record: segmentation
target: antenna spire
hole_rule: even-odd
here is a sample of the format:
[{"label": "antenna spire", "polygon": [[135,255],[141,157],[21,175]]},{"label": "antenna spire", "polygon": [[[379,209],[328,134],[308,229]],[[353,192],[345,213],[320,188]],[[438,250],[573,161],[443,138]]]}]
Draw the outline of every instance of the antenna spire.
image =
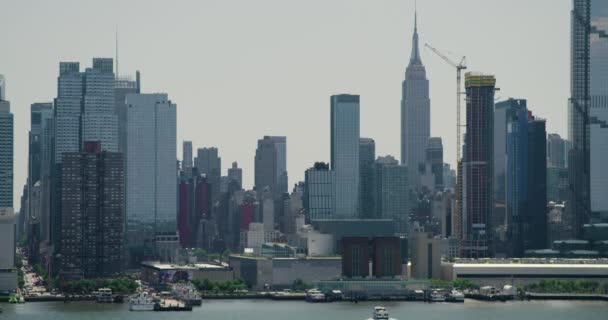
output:
[{"label": "antenna spire", "polygon": [[417,0],[415,0],[415,23],[414,30],[417,34]]}]

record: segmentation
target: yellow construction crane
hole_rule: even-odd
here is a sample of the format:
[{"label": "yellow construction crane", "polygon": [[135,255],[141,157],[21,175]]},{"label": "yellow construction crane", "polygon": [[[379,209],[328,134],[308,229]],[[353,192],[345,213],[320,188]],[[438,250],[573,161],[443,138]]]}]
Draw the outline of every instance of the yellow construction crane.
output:
[{"label": "yellow construction crane", "polygon": [[457,74],[457,147],[457,158],[456,165],[461,161],[460,157],[461,149],[461,119],[460,121],[461,113],[461,100],[460,96],[462,95],[461,88],[461,70],[467,69],[466,62],[466,58],[467,57],[463,56],[460,62],[456,63],[449,58],[438,50],[433,47],[426,42],[424,46],[430,49],[441,58],[453,67],[456,68]]}]

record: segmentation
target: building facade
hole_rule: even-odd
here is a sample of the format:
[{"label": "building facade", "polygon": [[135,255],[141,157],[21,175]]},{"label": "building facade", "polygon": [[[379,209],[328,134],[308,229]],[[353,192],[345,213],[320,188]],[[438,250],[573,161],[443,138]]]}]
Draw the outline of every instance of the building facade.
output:
[{"label": "building facade", "polygon": [[13,115],[10,111],[10,103],[4,100],[0,100],[0,208],[13,208],[13,156],[14,126],[14,122]]},{"label": "building facade", "polygon": [[61,217],[61,234],[59,250],[59,275],[61,279],[70,280],[105,277],[113,276],[122,273],[125,212],[124,203],[124,166],[122,154],[114,152],[101,151],[101,144],[97,142],[85,142],[82,152],[65,153],[62,164]]},{"label": "building facade", "polygon": [[389,156],[379,157],[375,162],[375,192],[376,190],[375,200],[377,208],[377,217],[383,219],[392,219],[394,223],[396,233],[402,236],[406,236],[409,229],[409,199],[410,191],[408,183],[408,171],[406,166],[400,165],[394,157]]}]

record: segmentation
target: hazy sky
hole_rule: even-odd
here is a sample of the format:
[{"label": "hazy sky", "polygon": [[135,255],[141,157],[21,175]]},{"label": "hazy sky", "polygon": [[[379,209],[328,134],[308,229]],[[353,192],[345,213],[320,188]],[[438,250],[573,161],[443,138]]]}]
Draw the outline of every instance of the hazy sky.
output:
[{"label": "hazy sky", "polygon": [[[79,61],[82,68],[90,66],[92,57],[114,57],[116,25],[119,29],[119,75],[131,75],[141,69],[143,92],[166,92],[177,105],[178,155],[181,159],[181,140],[192,140],[194,147],[217,146],[222,158],[223,174],[235,159],[242,168],[245,187],[252,186],[256,140],[264,135],[287,135],[289,184],[303,179],[304,170],[317,161],[329,161],[329,98],[333,93],[361,94],[361,136],[375,138],[377,155],[399,155],[401,81],[410,55],[414,15],[414,0],[292,0],[104,1],[0,1],[0,74],[6,75],[8,99],[15,117],[15,207],[19,207],[19,201],[27,170],[27,138],[30,103],[50,101],[55,97],[59,61]],[[570,0],[418,0],[418,21],[421,44],[428,42],[437,48],[453,53],[453,59],[466,55],[470,70],[496,74],[499,98],[517,97],[528,99],[528,106],[537,115],[547,119],[547,130],[565,135],[567,128],[567,99],[569,95],[569,24]],[[443,137],[445,162],[455,163],[455,70],[431,52],[423,49],[421,53],[430,80],[432,135]]]}]

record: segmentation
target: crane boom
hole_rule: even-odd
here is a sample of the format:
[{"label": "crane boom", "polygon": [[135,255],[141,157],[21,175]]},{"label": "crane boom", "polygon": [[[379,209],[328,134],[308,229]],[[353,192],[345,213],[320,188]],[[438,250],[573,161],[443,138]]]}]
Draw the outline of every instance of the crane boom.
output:
[{"label": "crane boom", "polygon": [[461,70],[467,69],[465,56],[462,57],[461,62],[457,63],[453,61],[445,55],[438,50],[427,43],[425,43],[425,47],[430,49],[441,58],[454,68],[456,69],[457,73],[457,78],[456,76],[457,84],[457,88],[456,92],[457,96],[457,128],[456,132],[457,142],[456,146],[457,150],[457,157],[456,166],[461,160],[461,155],[460,157],[461,149],[461,105],[460,96],[462,95],[461,90]]}]

